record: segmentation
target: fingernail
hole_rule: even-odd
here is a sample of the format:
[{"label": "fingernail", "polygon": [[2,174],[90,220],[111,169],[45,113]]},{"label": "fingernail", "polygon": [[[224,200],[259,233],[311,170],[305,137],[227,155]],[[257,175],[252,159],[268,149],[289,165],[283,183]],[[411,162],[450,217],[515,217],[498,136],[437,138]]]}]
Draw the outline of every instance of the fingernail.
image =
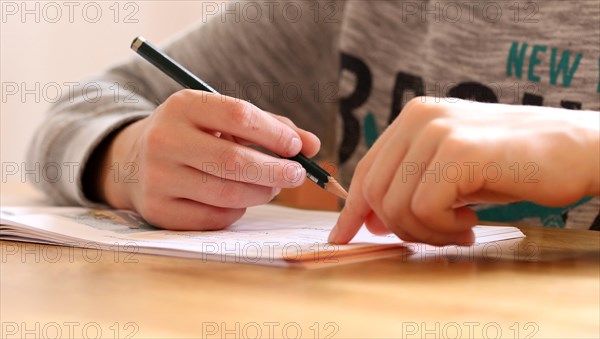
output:
[{"label": "fingernail", "polygon": [[328,240],[329,243],[334,243],[337,236],[338,231],[338,227],[337,222],[332,229],[329,235]]},{"label": "fingernail", "polygon": [[301,142],[299,138],[295,137],[293,137],[290,142],[290,144],[288,148],[288,153],[291,155],[297,155],[301,150]]}]

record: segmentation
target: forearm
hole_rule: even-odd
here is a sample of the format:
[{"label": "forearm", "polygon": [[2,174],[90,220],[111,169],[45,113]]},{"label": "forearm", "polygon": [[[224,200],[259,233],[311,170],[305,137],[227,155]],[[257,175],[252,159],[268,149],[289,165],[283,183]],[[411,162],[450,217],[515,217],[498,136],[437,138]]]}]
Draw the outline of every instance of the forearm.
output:
[{"label": "forearm", "polygon": [[136,102],[128,103],[123,102],[135,94],[123,88],[114,96],[115,83],[119,83],[120,79],[104,77],[104,80],[98,79],[87,82],[96,91],[72,92],[52,108],[43,124],[37,130],[28,150],[27,159],[29,168],[43,168],[50,165],[60,168],[60,175],[55,178],[48,178],[42,177],[33,181],[36,186],[47,194],[54,204],[62,204],[92,205],[97,202],[84,194],[84,187],[83,174],[90,158],[96,149],[109,134],[123,126],[147,116],[154,108],[154,104],[138,96]]},{"label": "forearm", "polygon": [[582,148],[586,156],[585,161],[580,164],[572,164],[575,166],[582,166],[586,168],[588,174],[585,180],[589,181],[587,194],[593,196],[600,196],[600,112],[592,111],[576,111],[564,109],[555,109],[563,117],[565,129],[569,126],[573,126],[581,138]]},{"label": "forearm", "polygon": [[[576,111],[567,109],[546,107],[530,106],[510,106],[514,110],[523,110],[538,113],[544,118],[550,121],[555,119],[561,123],[563,133],[576,141],[573,152],[581,152],[582,156],[582,162],[570,165],[582,171],[578,171],[581,175],[581,180],[587,188],[584,193],[593,196],[600,196],[600,112],[592,111]],[[534,123],[533,128],[537,128]],[[564,173],[564,175],[569,175],[569,173]]]},{"label": "forearm", "polygon": [[[336,81],[338,75],[336,41],[341,18],[330,23],[316,22],[310,15],[303,16],[301,21],[295,22],[281,16],[278,10],[275,18],[264,17],[259,23],[246,20],[222,22],[219,17],[190,30],[164,46],[167,54],[227,95],[247,99],[267,111],[288,116],[300,126],[312,131],[324,139],[325,145],[332,146],[334,134],[326,132],[335,119],[335,101],[323,95]],[[63,182],[42,182],[38,184],[57,203],[92,204],[84,194],[83,173],[91,156],[105,156],[103,150],[95,151],[99,145],[107,146],[104,139],[119,129],[152,113],[156,107],[181,87],[144,60],[132,55],[130,61],[114,67],[99,77],[87,82],[86,90],[68,94],[53,107],[30,147],[29,162],[43,165],[49,163],[77,163],[75,177]],[[288,88],[293,92],[299,88],[299,98],[282,90]],[[309,14],[311,2],[300,2],[300,6],[306,6],[305,12]],[[87,181],[92,182],[98,179],[93,169]],[[341,17],[343,5],[341,1],[337,16]],[[95,188],[86,190],[99,193]],[[311,49],[316,53],[304,53]],[[253,96],[258,88],[258,97]]]}]

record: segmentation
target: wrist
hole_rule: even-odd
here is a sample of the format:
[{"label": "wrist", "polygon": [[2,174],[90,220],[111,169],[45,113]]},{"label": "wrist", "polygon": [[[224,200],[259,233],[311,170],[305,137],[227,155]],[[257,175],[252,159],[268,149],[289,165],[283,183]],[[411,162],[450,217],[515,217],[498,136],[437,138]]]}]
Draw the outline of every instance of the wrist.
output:
[{"label": "wrist", "polygon": [[119,131],[114,131],[104,138],[93,150],[85,164],[82,179],[82,187],[84,194],[89,200],[102,203],[107,203],[105,196],[104,182],[106,182],[105,163],[110,163],[108,159],[109,149],[111,144],[118,132]]},{"label": "wrist", "polygon": [[584,112],[589,116],[588,118],[587,131],[589,135],[588,137],[589,143],[588,148],[590,151],[591,171],[591,183],[589,193],[591,195],[600,196],[600,112]]},{"label": "wrist", "polygon": [[137,172],[138,164],[134,163],[135,157],[131,155],[134,150],[134,145],[140,130],[140,124],[143,119],[126,126],[115,133],[109,142],[106,151],[101,159],[100,170],[97,183],[97,190],[100,198],[105,202],[114,208],[121,209],[133,209],[130,191],[130,187],[137,181]]},{"label": "wrist", "polygon": [[[521,106],[522,108],[545,117],[551,117],[561,123],[561,129],[563,132],[571,128],[580,143],[582,151],[581,156],[581,160],[575,165],[586,169],[582,174],[585,178],[581,178],[587,183],[582,194],[594,196],[600,196],[600,112],[592,111],[576,111],[558,108],[552,108],[533,106]],[[553,117],[549,115],[553,113]]]},{"label": "wrist", "polygon": [[596,196],[600,196],[600,113],[591,111],[579,111],[577,112],[570,112],[569,120],[578,126],[581,134],[585,139],[585,150],[586,158],[582,165],[589,165],[589,186],[587,192],[588,195]]}]

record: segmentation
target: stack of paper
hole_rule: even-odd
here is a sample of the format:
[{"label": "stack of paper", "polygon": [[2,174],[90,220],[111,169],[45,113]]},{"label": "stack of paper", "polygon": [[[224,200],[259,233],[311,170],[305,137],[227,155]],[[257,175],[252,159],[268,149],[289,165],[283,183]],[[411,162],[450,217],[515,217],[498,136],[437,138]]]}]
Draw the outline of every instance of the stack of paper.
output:
[{"label": "stack of paper", "polygon": [[[233,225],[221,231],[172,231],[160,230],[145,223],[143,219],[133,212],[120,210],[95,210],[83,208],[57,207],[7,207],[1,209],[0,239],[130,252],[195,258],[202,260],[295,267],[320,267],[408,254],[416,248],[413,244],[405,244],[395,236],[375,236],[363,228],[349,245],[333,245],[327,243],[327,236],[338,218],[338,213],[300,210],[270,205],[248,208],[245,216]],[[477,226],[475,230],[477,246],[497,241],[525,237],[518,229],[513,227]]]}]

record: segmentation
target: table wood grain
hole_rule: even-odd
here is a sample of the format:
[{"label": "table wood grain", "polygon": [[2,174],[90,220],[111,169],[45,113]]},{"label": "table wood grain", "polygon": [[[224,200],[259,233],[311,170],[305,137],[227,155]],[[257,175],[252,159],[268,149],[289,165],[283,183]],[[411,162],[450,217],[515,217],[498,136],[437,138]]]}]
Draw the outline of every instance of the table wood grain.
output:
[{"label": "table wood grain", "polygon": [[484,338],[528,338],[600,337],[600,232],[535,228],[521,228],[527,237],[518,244],[508,244],[511,251],[474,258],[468,255],[411,255],[314,270],[288,269],[136,254],[23,243],[1,241],[0,312],[3,338],[40,337],[86,337],[179,338],[285,337],[376,338],[406,337],[411,338]]}]

